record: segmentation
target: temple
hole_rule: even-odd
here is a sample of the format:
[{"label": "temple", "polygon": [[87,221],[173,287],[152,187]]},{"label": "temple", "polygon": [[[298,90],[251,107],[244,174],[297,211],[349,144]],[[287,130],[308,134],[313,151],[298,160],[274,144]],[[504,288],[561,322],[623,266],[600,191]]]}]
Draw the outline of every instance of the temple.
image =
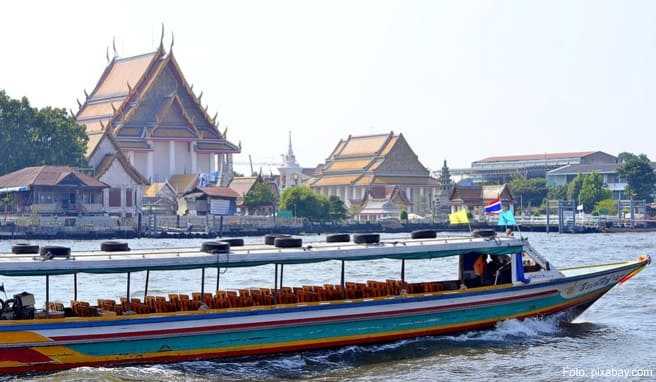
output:
[{"label": "temple", "polygon": [[[198,175],[210,184],[226,185],[232,177],[232,155],[241,151],[240,147],[226,140],[226,133],[219,132],[216,116],[210,117],[201,103],[202,93],[196,96],[184,77],[170,48],[167,54],[161,42],[159,48],[154,52],[131,57],[119,58],[115,52],[91,93],[85,92],[85,99],[76,115],[77,122],[85,125],[89,139],[86,153],[89,165],[94,169],[97,178],[111,186],[104,204],[120,204],[118,211],[123,214],[128,213],[126,207],[138,208],[138,202],[129,207],[125,205],[128,200],[140,200],[145,185],[151,182],[164,182],[176,175]],[[111,198],[112,193],[121,196]]]},{"label": "temple", "polygon": [[348,205],[360,206],[370,192],[369,198],[380,195],[386,196],[397,195],[390,191],[395,188],[404,193],[404,202],[407,207],[407,212],[426,214],[431,212],[433,196],[437,188],[437,180],[431,177],[429,171],[422,164],[401,133],[397,135],[391,132],[386,134],[359,136],[350,136],[344,140],[340,140],[326,161],[318,170],[318,174],[308,182],[313,189],[327,196],[336,195]]}]

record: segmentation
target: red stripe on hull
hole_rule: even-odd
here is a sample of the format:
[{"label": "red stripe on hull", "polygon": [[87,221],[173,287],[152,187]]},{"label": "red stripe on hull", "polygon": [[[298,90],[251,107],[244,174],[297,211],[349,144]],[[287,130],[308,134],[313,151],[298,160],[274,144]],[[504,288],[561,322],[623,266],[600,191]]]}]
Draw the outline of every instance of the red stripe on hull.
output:
[{"label": "red stripe on hull", "polygon": [[0,361],[11,361],[15,362],[28,363],[51,362],[52,360],[47,356],[37,351],[30,348],[20,348],[16,349],[0,349]]}]

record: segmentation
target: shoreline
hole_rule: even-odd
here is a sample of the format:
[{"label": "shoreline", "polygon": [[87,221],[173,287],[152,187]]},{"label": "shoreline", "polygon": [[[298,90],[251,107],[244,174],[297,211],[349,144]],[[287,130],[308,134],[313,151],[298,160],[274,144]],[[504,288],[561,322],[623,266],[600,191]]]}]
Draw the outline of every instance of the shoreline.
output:
[{"label": "shoreline", "polygon": [[[214,239],[218,237],[254,237],[269,234],[314,235],[338,233],[409,233],[415,230],[424,229],[433,229],[439,232],[456,232],[465,233],[471,230],[466,226],[460,227],[444,224],[409,223],[392,226],[381,224],[357,224],[353,225],[311,224],[296,228],[281,226],[268,229],[257,229],[245,230],[241,229],[203,232],[186,232],[176,231],[144,232],[140,233],[133,231],[101,232],[97,233],[89,232],[57,232],[51,233],[13,232],[0,232],[0,241],[34,240],[109,240],[146,238],[157,239]],[[604,234],[633,232],[637,233],[656,232],[656,227],[632,228],[624,227],[602,229],[579,226],[573,230],[570,226],[564,234],[591,233],[599,233]],[[505,228],[501,226],[482,224],[473,224],[470,229],[493,229],[501,233]],[[521,232],[547,232],[546,226],[520,226]],[[558,233],[558,227],[554,226],[549,228],[549,233]]]}]

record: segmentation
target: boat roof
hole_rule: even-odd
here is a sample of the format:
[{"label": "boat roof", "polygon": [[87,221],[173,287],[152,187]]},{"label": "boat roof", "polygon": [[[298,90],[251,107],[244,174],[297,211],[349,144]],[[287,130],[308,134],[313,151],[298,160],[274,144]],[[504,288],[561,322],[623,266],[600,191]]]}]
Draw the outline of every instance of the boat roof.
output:
[{"label": "boat roof", "polygon": [[301,264],[337,260],[351,261],[360,260],[393,259],[428,259],[472,253],[499,255],[517,253],[523,250],[524,240],[512,238],[498,238],[494,239],[459,237],[455,238],[421,239],[398,239],[384,240],[377,244],[331,243],[315,242],[307,243],[301,248],[278,248],[266,245],[249,245],[241,247],[232,247],[229,253],[219,254],[210,254],[202,252],[197,248],[165,248],[124,252],[109,252],[97,251],[73,252],[69,259],[57,258],[46,261],[35,255],[0,254],[0,275],[9,276],[27,276],[56,275],[82,273],[121,273],[151,270],[178,270],[221,267],[226,268],[259,266],[269,264]]}]

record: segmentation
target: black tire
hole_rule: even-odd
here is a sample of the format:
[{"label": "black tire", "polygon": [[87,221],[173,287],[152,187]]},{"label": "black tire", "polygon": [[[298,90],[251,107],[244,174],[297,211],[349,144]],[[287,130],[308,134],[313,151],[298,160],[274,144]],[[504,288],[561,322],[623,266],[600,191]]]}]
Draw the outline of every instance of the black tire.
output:
[{"label": "black tire", "polygon": [[40,255],[43,257],[48,257],[52,258],[57,257],[63,257],[67,258],[70,257],[71,250],[69,247],[57,246],[45,246],[40,248]]},{"label": "black tire", "polygon": [[279,237],[274,240],[274,246],[278,248],[298,248],[302,247],[303,243],[301,238],[283,237]]},{"label": "black tire", "polygon": [[19,243],[13,246],[12,246],[11,250],[13,254],[38,254],[39,252],[39,246],[37,245],[33,245],[26,243]]},{"label": "black tire", "polygon": [[329,243],[335,243],[350,242],[351,238],[349,234],[332,234],[326,236],[326,242]]},{"label": "black tire", "polygon": [[230,238],[228,239],[217,239],[217,241],[227,243],[232,247],[239,247],[244,246],[244,240],[241,238]]},{"label": "black tire", "polygon": [[432,239],[437,237],[437,233],[435,230],[429,229],[423,229],[419,230],[416,230],[411,232],[411,238],[414,239]]},{"label": "black tire", "polygon": [[128,245],[129,244],[125,242],[111,241],[102,242],[100,247],[101,251],[110,252],[126,252],[130,251],[130,249]]},{"label": "black tire", "polygon": [[274,245],[274,242],[276,238],[291,238],[291,236],[290,235],[278,234],[267,234],[269,235],[265,235],[265,244],[268,245]]},{"label": "black tire", "polygon": [[230,244],[229,244],[225,242],[204,242],[201,247],[201,251],[207,253],[216,254],[225,253],[229,253],[230,251]]},{"label": "black tire", "polygon": [[472,237],[477,238],[491,238],[496,237],[497,233],[494,229],[477,229],[472,232]]},{"label": "black tire", "polygon": [[357,244],[370,244],[379,243],[380,241],[380,234],[355,234],[353,237],[353,242]]}]

